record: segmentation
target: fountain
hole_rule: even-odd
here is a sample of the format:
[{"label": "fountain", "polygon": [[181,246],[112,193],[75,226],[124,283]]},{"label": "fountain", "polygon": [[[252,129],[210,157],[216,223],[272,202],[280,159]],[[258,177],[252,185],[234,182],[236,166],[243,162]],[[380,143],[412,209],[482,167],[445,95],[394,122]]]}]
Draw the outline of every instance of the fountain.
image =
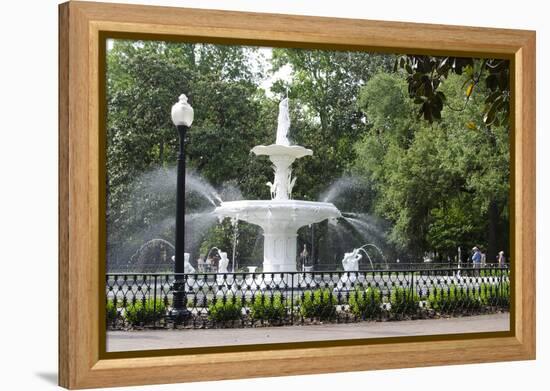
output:
[{"label": "fountain", "polygon": [[264,249],[263,272],[272,272],[296,271],[297,242],[297,232],[300,227],[330,219],[341,217],[340,211],[331,203],[296,200],[291,199],[292,189],[296,181],[296,177],[292,177],[291,167],[295,160],[313,154],[312,150],[296,145],[290,145],[287,135],[290,125],[287,97],[280,102],[276,138],[276,143],[268,146],[259,145],[250,150],[256,155],[263,155],[268,156],[273,165],[274,173],[273,183],[267,182],[271,192],[271,200],[244,200],[223,202],[213,212],[221,219],[228,217],[260,226],[263,230],[264,238]]}]

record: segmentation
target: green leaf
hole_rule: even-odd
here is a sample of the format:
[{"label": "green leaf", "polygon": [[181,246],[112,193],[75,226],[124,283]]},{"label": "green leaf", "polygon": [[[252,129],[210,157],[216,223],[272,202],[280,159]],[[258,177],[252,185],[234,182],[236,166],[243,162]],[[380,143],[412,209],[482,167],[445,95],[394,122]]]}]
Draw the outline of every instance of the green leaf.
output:
[{"label": "green leaf", "polygon": [[474,83],[472,83],[474,82],[470,83],[466,89],[466,92],[465,93],[468,98],[470,97],[473,91],[474,87]]}]

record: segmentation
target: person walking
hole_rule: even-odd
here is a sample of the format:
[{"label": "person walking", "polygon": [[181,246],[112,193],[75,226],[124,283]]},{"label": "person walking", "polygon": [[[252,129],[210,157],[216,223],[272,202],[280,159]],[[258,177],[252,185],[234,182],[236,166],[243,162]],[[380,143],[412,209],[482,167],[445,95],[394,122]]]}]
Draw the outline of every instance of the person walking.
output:
[{"label": "person walking", "polygon": [[499,267],[501,267],[505,266],[505,261],[504,251],[500,251],[497,258],[498,258],[498,263]]},{"label": "person walking", "polygon": [[473,267],[475,268],[479,268],[481,264],[481,260],[482,258],[481,253],[478,247],[476,246],[475,246],[472,248],[473,254],[471,258],[471,259],[473,263]]}]

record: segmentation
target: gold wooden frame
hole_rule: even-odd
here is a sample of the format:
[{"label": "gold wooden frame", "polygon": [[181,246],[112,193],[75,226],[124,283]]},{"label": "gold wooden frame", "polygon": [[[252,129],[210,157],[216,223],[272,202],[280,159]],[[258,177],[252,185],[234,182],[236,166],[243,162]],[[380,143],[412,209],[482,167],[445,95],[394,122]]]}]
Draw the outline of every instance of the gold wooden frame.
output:
[{"label": "gold wooden frame", "polygon": [[[316,373],[530,359],[535,359],[535,32],[527,31],[312,17],[80,2],[70,2],[59,6],[59,355],[59,384],[68,388],[82,388]],[[101,309],[103,286],[101,260],[104,256],[101,244],[104,231],[104,204],[102,114],[100,58],[103,54],[99,44],[106,33],[125,37],[151,36],[167,39],[317,48],[366,49],[373,51],[442,54],[506,58],[511,61],[512,86],[511,135],[511,191],[512,285],[511,332],[456,336],[397,338],[358,343],[353,340],[328,343],[261,345],[231,349],[208,349],[188,351],[156,351],[151,354],[108,356],[101,347],[102,335],[99,327],[105,315]]]}]

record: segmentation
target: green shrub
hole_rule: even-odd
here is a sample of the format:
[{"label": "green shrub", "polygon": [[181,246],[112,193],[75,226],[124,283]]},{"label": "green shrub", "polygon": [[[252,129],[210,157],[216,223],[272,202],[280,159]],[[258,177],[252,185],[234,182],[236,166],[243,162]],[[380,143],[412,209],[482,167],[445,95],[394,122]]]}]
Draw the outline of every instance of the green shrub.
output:
[{"label": "green shrub", "polygon": [[479,311],[482,307],[482,294],[478,289],[462,287],[454,284],[447,287],[436,287],[431,290],[428,298],[428,302],[431,308],[442,313],[448,313],[462,311]]},{"label": "green shrub", "polygon": [[510,285],[508,281],[504,281],[496,284],[486,283],[480,284],[480,292],[481,300],[483,304],[489,306],[504,307],[508,307],[510,302]]},{"label": "green shrub", "polygon": [[155,304],[155,299],[146,299],[145,301],[141,300],[137,301],[135,304],[127,306],[125,313],[126,320],[131,324],[135,326],[139,325],[152,324],[164,317],[166,313],[166,307],[162,299],[157,299]]},{"label": "green shrub", "polygon": [[419,302],[420,300],[418,294],[409,288],[395,287],[391,292],[390,296],[391,312],[394,314],[407,315],[411,315],[416,313],[419,307]]},{"label": "green shrub", "polygon": [[263,294],[255,296],[250,303],[250,310],[252,318],[256,320],[270,321],[281,320],[286,316],[286,308],[284,299],[280,293],[276,293],[272,295],[265,295]]},{"label": "green shrub", "polygon": [[317,289],[313,291],[307,291],[305,292],[301,301],[301,306],[300,310],[302,315],[307,318],[317,318],[321,320],[333,319],[336,315],[336,309],[337,299],[331,290],[326,288],[324,289]]},{"label": "green shrub", "polygon": [[444,288],[440,287],[436,287],[430,290],[430,293],[428,297],[428,305],[433,309],[441,313],[446,313],[451,312],[457,306],[456,299],[456,285],[452,285],[449,287]]},{"label": "green shrub", "polygon": [[369,288],[365,290],[356,289],[350,293],[349,300],[349,306],[350,310],[354,315],[363,319],[375,318],[382,312],[381,306],[382,302],[380,289]]},{"label": "green shrub", "polygon": [[242,300],[234,296],[230,296],[222,299],[217,299],[211,303],[208,307],[208,316],[210,320],[217,322],[221,322],[234,321],[240,319],[242,314]]},{"label": "green shrub", "polygon": [[106,307],[106,319],[107,323],[112,324],[118,319],[119,315],[114,300],[107,300]]},{"label": "green shrub", "polygon": [[498,305],[508,308],[510,304],[510,284],[508,281],[504,281],[500,283],[500,287],[497,286],[497,301]]}]

